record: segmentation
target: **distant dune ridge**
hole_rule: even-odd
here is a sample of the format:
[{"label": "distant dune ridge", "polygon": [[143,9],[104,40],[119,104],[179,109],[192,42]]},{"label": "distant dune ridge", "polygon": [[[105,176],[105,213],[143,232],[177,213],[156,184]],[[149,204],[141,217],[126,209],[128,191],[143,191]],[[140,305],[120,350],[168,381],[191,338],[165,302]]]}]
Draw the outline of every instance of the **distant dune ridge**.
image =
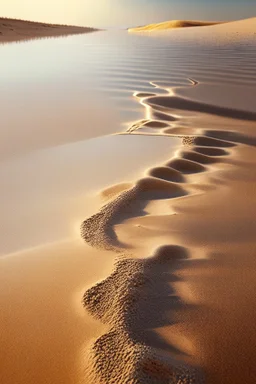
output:
[{"label": "distant dune ridge", "polygon": [[223,22],[209,22],[199,21],[179,20],[171,20],[173,21],[168,21],[164,22],[151,24],[133,28],[129,28],[129,31],[133,31],[137,32],[142,31],[149,31],[162,30],[178,28],[196,27],[203,26],[208,26],[225,23]]},{"label": "distant dune ridge", "polygon": [[23,40],[27,40],[35,38],[45,37],[49,37],[65,35],[74,34],[78,34],[96,31],[96,29],[84,27],[53,24],[37,22],[28,21],[15,19],[0,18],[0,42],[7,42]]}]

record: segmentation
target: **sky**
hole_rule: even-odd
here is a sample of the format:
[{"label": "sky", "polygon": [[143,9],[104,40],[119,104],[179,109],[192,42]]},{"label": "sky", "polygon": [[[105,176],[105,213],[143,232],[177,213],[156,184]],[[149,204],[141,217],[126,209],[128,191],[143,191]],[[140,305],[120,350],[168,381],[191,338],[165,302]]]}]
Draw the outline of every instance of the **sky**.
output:
[{"label": "sky", "polygon": [[185,19],[190,20],[230,20],[241,19],[256,16],[256,0],[1,0],[0,15],[4,17],[9,17],[48,22],[97,27],[128,27],[169,20]]}]

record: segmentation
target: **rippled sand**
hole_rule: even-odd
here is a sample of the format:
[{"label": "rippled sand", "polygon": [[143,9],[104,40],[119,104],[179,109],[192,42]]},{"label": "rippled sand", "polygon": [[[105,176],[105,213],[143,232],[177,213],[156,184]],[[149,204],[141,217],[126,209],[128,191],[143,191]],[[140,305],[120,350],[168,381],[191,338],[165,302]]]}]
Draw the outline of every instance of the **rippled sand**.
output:
[{"label": "rippled sand", "polygon": [[[245,337],[244,328],[237,334],[237,329],[229,330],[227,339],[229,343],[217,353],[211,344],[221,342],[230,324],[234,324],[240,316],[241,304],[231,296],[236,294],[236,282],[241,273],[246,274],[248,266],[243,264],[243,251],[247,254],[254,269],[255,249],[254,237],[256,224],[251,214],[256,202],[254,194],[255,182],[255,154],[256,138],[255,129],[256,113],[240,111],[172,96],[157,96],[141,95],[146,108],[150,107],[152,115],[161,109],[161,120],[147,126],[145,120],[133,127],[129,134],[154,135],[180,135],[183,139],[183,148],[166,163],[159,164],[147,172],[147,176],[106,204],[96,215],[92,216],[83,223],[81,233],[86,242],[95,248],[114,251],[118,254],[116,268],[110,276],[87,291],[84,296],[84,305],[95,318],[110,325],[110,331],[102,335],[91,347],[91,361],[92,382],[98,378],[99,382],[170,383],[180,383],[223,382],[228,379],[238,383],[245,378],[249,383],[252,366],[243,366],[232,360],[234,332],[244,354],[247,345],[249,355],[254,353],[255,334],[251,335],[254,342]],[[225,282],[222,286],[223,291],[218,287],[216,296],[215,288],[234,249],[236,255],[229,272],[229,283]],[[251,334],[255,315],[249,312],[246,317]],[[253,289],[250,277],[243,288],[245,295]],[[169,129],[159,123],[168,121],[173,117]],[[219,324],[219,318],[221,311],[226,318]],[[104,361],[114,362],[104,369]],[[229,368],[229,372],[224,371],[223,360]],[[237,263],[240,270],[236,273],[233,269]],[[159,333],[165,336],[162,341],[158,341]],[[208,318],[212,315],[216,319],[214,323]],[[182,116],[183,110],[192,114]],[[242,254],[236,251],[239,243]],[[193,128],[192,135],[190,125],[191,119]],[[167,337],[169,344],[163,343]],[[169,283],[164,285],[165,277]],[[204,325],[206,334],[201,330]]]},{"label": "rippled sand", "polygon": [[[41,149],[36,146],[26,152],[26,158],[14,158],[15,151],[10,151],[11,162],[4,160],[0,170],[8,183],[2,202],[7,206],[8,196],[20,189],[29,164],[33,176],[40,158],[42,164],[39,169],[44,181],[26,200],[27,189],[13,199],[19,209],[22,196],[25,211],[14,227],[16,209],[11,214],[11,207],[4,210],[4,218],[10,217],[9,227],[25,234],[16,238],[16,248],[12,250],[11,231],[2,243],[1,274],[1,336],[3,348],[0,378],[5,383],[145,383],[255,383],[255,340],[254,322],[256,306],[254,298],[255,284],[255,181],[256,110],[254,105],[256,76],[255,57],[255,29],[249,20],[248,34],[234,35],[237,24],[226,28],[222,39],[224,25],[216,26],[216,39],[207,44],[208,27],[201,28],[191,47],[189,32],[183,31],[173,39],[170,34],[157,37],[113,37],[111,48],[97,45],[96,58],[105,57],[104,68],[93,66],[91,74],[98,73],[101,92],[114,101],[118,119],[113,121],[115,135],[87,140],[86,133],[80,142]],[[25,210],[28,218],[41,217],[34,229],[35,245],[28,251],[33,221],[26,220]],[[37,202],[41,202],[45,216],[40,216]],[[100,134],[100,125],[95,124],[96,137]],[[52,232],[56,234],[48,241],[57,243],[45,245]],[[116,130],[120,118],[123,124]],[[39,192],[42,186],[45,200]]]}]

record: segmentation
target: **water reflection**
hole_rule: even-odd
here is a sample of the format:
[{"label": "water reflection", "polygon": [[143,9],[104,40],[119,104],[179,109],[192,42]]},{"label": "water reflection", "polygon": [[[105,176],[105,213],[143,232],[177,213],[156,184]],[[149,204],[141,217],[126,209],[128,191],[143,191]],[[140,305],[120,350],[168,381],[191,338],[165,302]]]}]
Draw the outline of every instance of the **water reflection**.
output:
[{"label": "water reflection", "polygon": [[2,224],[1,228],[3,237],[0,248],[0,256],[12,252],[42,244],[79,236],[80,225],[85,218],[95,212],[103,202],[98,195],[99,191],[110,185],[125,181],[132,181],[142,175],[145,169],[158,161],[166,161],[175,150],[180,142],[180,139],[126,136],[110,136],[92,140],[83,141],[34,152],[18,158],[0,163],[0,178],[2,182],[2,187],[0,196]]},{"label": "water reflection", "polygon": [[[60,38],[46,39],[0,46],[1,61],[0,66],[1,97],[0,101],[1,121],[0,144],[0,176],[4,186],[0,194],[3,241],[0,251],[4,253],[70,236],[76,223],[80,224],[94,209],[94,201],[88,198],[88,193],[118,182],[126,182],[156,163],[171,156],[173,139],[162,137],[155,138],[118,136],[88,140],[93,138],[124,131],[135,121],[146,118],[144,108],[132,94],[137,93],[154,93],[156,85],[161,85],[158,89],[187,84],[188,78],[192,78],[207,86],[214,85],[216,90],[232,84],[232,94],[250,94],[250,99],[254,100],[256,80],[256,56],[254,44],[211,46],[189,42],[177,33],[154,36],[138,36],[129,34],[125,31],[111,31]],[[214,92],[221,106],[231,102],[226,96],[221,99],[222,92]],[[248,103],[245,97],[239,100],[239,107],[245,110]],[[200,99],[201,95],[195,94],[196,98]]]}]

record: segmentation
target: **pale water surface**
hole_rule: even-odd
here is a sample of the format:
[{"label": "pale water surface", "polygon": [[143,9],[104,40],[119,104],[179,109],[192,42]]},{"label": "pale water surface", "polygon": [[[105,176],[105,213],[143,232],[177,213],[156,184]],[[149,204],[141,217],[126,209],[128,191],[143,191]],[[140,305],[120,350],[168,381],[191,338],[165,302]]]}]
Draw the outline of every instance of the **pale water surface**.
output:
[{"label": "pale water surface", "polygon": [[[86,351],[94,339],[100,336],[104,329],[82,308],[81,301],[85,290],[112,273],[115,253],[95,250],[81,240],[79,228],[83,220],[98,210],[103,202],[98,192],[116,183],[133,181],[142,176],[149,167],[162,164],[173,156],[182,139],[173,137],[123,134],[135,121],[145,118],[147,111],[133,92],[150,92],[165,93],[164,87],[190,86],[178,91],[200,101],[256,112],[256,60],[255,39],[232,42],[232,38],[219,41],[212,36],[204,38],[203,33],[184,31],[154,35],[131,35],[124,31],[111,32],[105,31],[92,34],[62,38],[40,40],[0,46],[1,125],[0,134],[0,207],[1,222],[0,245],[0,289],[1,314],[0,319],[1,359],[0,382],[6,384],[71,384],[86,383],[85,368],[88,358]],[[201,87],[192,87],[189,78],[199,81]],[[152,83],[161,87],[156,89]]]},{"label": "pale water surface", "polygon": [[[208,45],[201,38],[196,42],[189,41],[184,34],[135,35],[122,31],[105,31],[91,34],[61,38],[37,40],[0,46],[1,121],[0,142],[0,176],[2,187],[0,195],[1,213],[1,235],[0,256],[44,244],[78,236],[80,223],[102,203],[95,197],[95,193],[115,183],[132,181],[143,174],[144,170],[155,164],[171,158],[180,142],[178,138],[114,135],[125,131],[132,122],[145,117],[145,110],[134,96],[134,92],[155,92],[155,87],[151,82],[163,87],[189,85],[188,78],[192,78],[213,89],[209,102],[251,110],[255,110],[256,57],[254,40],[221,44],[213,39]],[[207,91],[203,96],[204,101],[210,95]],[[236,98],[242,92],[244,97]],[[165,92],[158,88],[157,93]]]}]

